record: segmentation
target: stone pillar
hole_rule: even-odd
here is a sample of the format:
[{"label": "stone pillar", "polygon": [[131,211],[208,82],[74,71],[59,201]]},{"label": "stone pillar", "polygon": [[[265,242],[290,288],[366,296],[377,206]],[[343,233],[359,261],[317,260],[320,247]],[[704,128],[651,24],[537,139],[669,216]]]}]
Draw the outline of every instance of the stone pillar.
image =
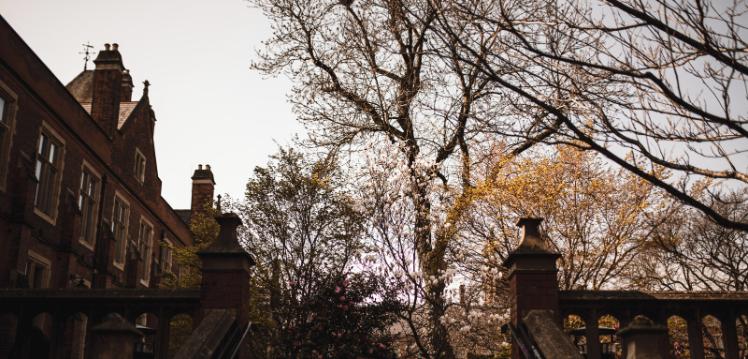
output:
[{"label": "stone pillar", "polygon": [[170,329],[170,325],[171,317],[166,315],[165,313],[161,312],[158,319],[158,334],[157,338],[156,351],[155,349],[157,359],[164,359],[168,358],[169,349]]},{"label": "stone pillar", "polygon": [[143,335],[133,325],[117,314],[110,314],[105,317],[103,322],[92,329],[92,343],[93,351],[92,358],[103,359],[133,359],[135,342]]},{"label": "stone pillar", "polygon": [[688,341],[690,356],[691,359],[705,359],[703,341],[702,324],[701,317],[698,313],[693,313],[687,320]]},{"label": "stone pillar", "polygon": [[255,262],[251,255],[242,248],[237,239],[236,228],[243,223],[236,214],[226,213],[215,217],[220,226],[219,238],[204,250],[198,253],[202,264],[201,301],[201,309],[204,311],[208,309],[236,309],[238,324],[244,326],[249,322],[249,296],[250,270]]},{"label": "stone pillar", "polygon": [[626,359],[664,359],[668,358],[668,336],[667,328],[656,324],[647,318],[642,316],[638,316],[626,327],[620,330],[617,334],[621,339],[623,345],[626,349]]},{"label": "stone pillar", "polygon": [[[555,321],[560,324],[557,272],[556,261],[561,255],[550,250],[545,242],[539,227],[543,219],[535,218],[521,218],[517,225],[523,229],[522,240],[518,248],[508,255],[503,265],[509,269],[508,278],[510,289],[510,302],[511,324],[516,327],[520,323],[520,319],[527,315],[529,311],[535,309],[552,311],[555,315]],[[517,359],[521,357],[516,342],[513,346],[512,358]]]}]

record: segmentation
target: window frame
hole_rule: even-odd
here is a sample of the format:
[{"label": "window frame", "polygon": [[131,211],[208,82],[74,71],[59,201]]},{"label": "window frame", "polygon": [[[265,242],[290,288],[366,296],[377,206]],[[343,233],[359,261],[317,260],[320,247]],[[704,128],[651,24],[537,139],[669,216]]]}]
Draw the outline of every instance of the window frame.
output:
[{"label": "window frame", "polygon": [[[138,237],[137,242],[138,250],[141,254],[143,262],[143,271],[142,276],[139,281],[142,284],[147,287],[149,285],[150,281],[153,247],[153,240],[155,229],[152,222],[151,222],[145,217],[141,216],[140,219],[138,229]],[[148,243],[143,243],[142,233],[143,225],[145,225],[150,228],[150,234],[147,239]]]},{"label": "window frame", "polygon": [[66,150],[66,143],[63,137],[46,122],[42,122],[38,132],[34,156],[34,163],[35,169],[39,160],[39,146],[41,145],[42,135],[58,143],[57,156],[55,160],[59,162],[56,167],[56,172],[55,177],[51,181],[50,195],[51,199],[50,209],[52,213],[47,213],[38,207],[38,199],[41,182],[41,178],[36,178],[37,182],[33,201],[34,213],[41,218],[53,225],[56,225],[56,220],[59,213],[59,200],[62,184],[64,170]]},{"label": "window frame", "polygon": [[[81,172],[77,202],[78,208],[81,213],[81,232],[79,238],[79,242],[85,247],[93,251],[96,245],[98,230],[99,208],[101,203],[100,192],[102,180],[102,177],[98,171],[84,159],[81,168]],[[92,177],[96,179],[96,184],[93,193],[92,223],[90,237],[90,242],[84,237],[84,232],[86,225],[84,219],[83,207],[81,201],[83,181],[86,171]]]},{"label": "window frame", "polygon": [[[147,164],[147,158],[137,147],[135,150],[135,159],[134,163],[133,174],[137,181],[142,185],[145,181],[145,176]],[[142,167],[138,165],[142,162]]]},{"label": "window frame", "polygon": [[[111,221],[112,231],[115,240],[114,253],[112,260],[113,266],[123,271],[127,260],[127,252],[129,228],[131,206],[129,201],[126,200],[124,196],[117,191],[115,191],[112,207]],[[118,202],[124,203],[125,210],[122,239],[122,247],[120,251],[117,251],[117,244],[118,240],[116,231],[115,212]],[[118,258],[121,254],[122,258],[121,262],[118,262]]]},{"label": "window frame", "polygon": [[[161,246],[167,249],[160,251],[160,254],[166,254],[166,257],[168,257],[168,262],[166,258],[162,258],[165,256],[160,255],[159,261],[160,269],[163,272],[173,273],[173,252],[174,246],[172,241],[167,236],[163,236]],[[166,263],[168,263],[168,267],[167,269]]]},{"label": "window frame", "polygon": [[47,258],[31,249],[30,248],[27,252],[26,269],[25,267],[26,274],[25,272],[26,277],[29,282],[29,287],[32,288],[32,280],[31,276],[29,272],[29,263],[33,262],[44,267],[42,283],[44,284],[39,288],[33,288],[38,289],[49,288],[50,283],[51,279],[51,270],[52,268],[51,261]]},{"label": "window frame", "polygon": [[0,121],[7,130],[7,132],[2,134],[0,138],[0,192],[5,192],[7,189],[7,177],[9,172],[10,162],[10,151],[15,133],[16,116],[18,108],[18,96],[7,84],[0,80],[0,97],[4,102],[3,110],[0,114]]}]

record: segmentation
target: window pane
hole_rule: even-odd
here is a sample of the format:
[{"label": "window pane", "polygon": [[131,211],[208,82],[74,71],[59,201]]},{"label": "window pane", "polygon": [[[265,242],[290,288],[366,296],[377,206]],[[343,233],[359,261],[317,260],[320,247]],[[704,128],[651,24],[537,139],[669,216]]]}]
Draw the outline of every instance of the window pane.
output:
[{"label": "window pane", "polygon": [[57,147],[54,143],[51,142],[49,148],[49,153],[47,158],[47,162],[51,164],[54,164]]},{"label": "window pane", "polygon": [[46,135],[42,134],[41,133],[38,150],[38,155],[42,156],[44,152],[44,148],[46,147],[47,139]]},{"label": "window pane", "polygon": [[5,100],[1,97],[0,98],[0,122],[4,122],[6,121],[5,116],[5,104],[6,104]]}]

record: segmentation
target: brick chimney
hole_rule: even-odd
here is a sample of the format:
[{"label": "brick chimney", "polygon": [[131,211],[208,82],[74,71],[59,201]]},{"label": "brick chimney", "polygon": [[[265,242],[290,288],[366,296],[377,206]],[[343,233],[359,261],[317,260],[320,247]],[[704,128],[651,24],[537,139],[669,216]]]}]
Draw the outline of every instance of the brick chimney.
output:
[{"label": "brick chimney", "polygon": [[118,50],[118,44],[105,44],[105,49],[100,51],[97,57],[94,61],[95,67],[93,79],[93,88],[91,112],[91,116],[102,128],[109,137],[112,138],[117,127],[121,97],[124,65],[123,65],[121,56]]},{"label": "brick chimney", "polygon": [[128,69],[124,69],[122,75],[120,102],[128,102],[132,101],[133,81]]},{"label": "brick chimney", "polygon": [[214,190],[215,183],[212,171],[210,165],[198,165],[198,167],[194,172],[192,178],[192,187],[191,212],[193,219],[197,213],[205,213],[206,206],[212,206],[213,202]]}]

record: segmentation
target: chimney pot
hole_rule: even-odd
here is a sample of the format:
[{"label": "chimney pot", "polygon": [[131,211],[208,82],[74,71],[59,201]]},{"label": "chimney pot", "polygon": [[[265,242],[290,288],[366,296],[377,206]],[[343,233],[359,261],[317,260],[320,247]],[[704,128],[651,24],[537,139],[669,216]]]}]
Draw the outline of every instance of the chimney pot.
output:
[{"label": "chimney pot", "polygon": [[211,166],[208,164],[206,164],[206,168],[207,170],[211,170]]},{"label": "chimney pot", "polygon": [[111,46],[109,43],[105,43],[104,46],[106,51],[109,51]]},{"label": "chimney pot", "polygon": [[199,170],[202,170],[203,166],[202,168],[202,164],[199,164],[198,167]]},{"label": "chimney pot", "polygon": [[118,51],[118,45],[117,43],[113,43],[112,45],[113,51]]}]

